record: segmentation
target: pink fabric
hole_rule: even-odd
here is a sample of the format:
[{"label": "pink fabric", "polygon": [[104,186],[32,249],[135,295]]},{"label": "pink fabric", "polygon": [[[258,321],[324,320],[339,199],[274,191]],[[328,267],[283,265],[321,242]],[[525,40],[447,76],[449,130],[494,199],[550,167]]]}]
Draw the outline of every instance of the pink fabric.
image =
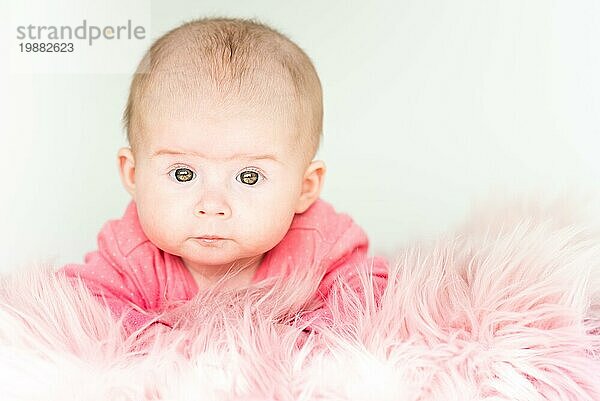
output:
[{"label": "pink fabric", "polygon": [[[83,264],[68,264],[58,271],[72,278],[80,277],[93,294],[104,299],[116,317],[126,312],[125,327],[132,331],[144,324],[174,301],[188,301],[198,292],[198,287],[193,277],[184,265],[180,257],[162,251],[147,239],[139,223],[136,205],[132,200],[121,219],[107,221],[98,236],[98,250],[86,254]],[[337,213],[331,205],[320,198],[303,214],[296,214],[288,232],[281,242],[266,253],[253,278],[253,283],[274,275],[286,274],[286,266],[293,268],[319,263],[326,271],[314,297],[326,298],[337,275],[343,275],[351,281],[354,266],[372,265],[374,285],[381,292],[387,281],[388,263],[383,257],[367,257],[368,239],[365,233],[347,214]]]}]

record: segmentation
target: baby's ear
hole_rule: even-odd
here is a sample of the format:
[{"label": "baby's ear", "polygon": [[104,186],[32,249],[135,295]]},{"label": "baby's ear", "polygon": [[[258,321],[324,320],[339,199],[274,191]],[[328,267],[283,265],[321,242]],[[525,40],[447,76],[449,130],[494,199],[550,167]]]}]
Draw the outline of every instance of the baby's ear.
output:
[{"label": "baby's ear", "polygon": [[130,147],[124,147],[118,150],[117,161],[118,167],[122,183],[127,192],[131,195],[135,202],[135,159]]},{"label": "baby's ear", "polygon": [[323,161],[319,160],[313,160],[306,170],[303,179],[302,188],[302,192],[297,202],[296,213],[302,213],[308,209],[318,198],[320,195],[324,181],[324,177],[326,172],[326,167]]}]

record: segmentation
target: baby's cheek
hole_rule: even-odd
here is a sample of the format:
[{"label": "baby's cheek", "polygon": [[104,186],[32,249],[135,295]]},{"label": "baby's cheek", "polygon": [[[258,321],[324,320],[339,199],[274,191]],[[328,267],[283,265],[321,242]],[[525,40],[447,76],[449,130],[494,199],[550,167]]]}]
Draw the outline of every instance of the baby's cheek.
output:
[{"label": "baby's cheek", "polygon": [[164,223],[169,220],[163,216],[153,213],[145,213],[140,216],[140,224],[144,232],[150,241],[156,246],[162,250],[168,252],[172,252],[176,246],[176,239],[179,238],[171,228],[172,227],[177,226],[177,223],[170,225]]},{"label": "baby's cheek", "polygon": [[281,242],[288,232],[291,224],[287,222],[285,218],[279,218],[273,220],[268,228],[264,234],[265,242],[266,242],[265,246],[271,248],[280,242]]}]

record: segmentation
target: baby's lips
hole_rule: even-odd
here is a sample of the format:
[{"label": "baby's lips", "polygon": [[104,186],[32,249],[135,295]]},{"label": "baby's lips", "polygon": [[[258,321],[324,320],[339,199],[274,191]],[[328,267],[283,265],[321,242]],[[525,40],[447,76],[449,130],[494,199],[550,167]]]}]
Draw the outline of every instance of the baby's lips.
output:
[{"label": "baby's lips", "polygon": [[215,235],[202,235],[194,238],[201,239],[225,239],[225,238]]}]

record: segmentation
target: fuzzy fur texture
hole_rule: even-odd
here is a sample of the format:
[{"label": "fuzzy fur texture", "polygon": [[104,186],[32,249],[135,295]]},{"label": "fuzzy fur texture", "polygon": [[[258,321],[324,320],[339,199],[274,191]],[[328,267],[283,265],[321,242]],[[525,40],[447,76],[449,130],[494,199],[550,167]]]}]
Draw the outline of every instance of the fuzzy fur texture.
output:
[{"label": "fuzzy fur texture", "polygon": [[[535,202],[517,202],[501,208],[485,206],[456,231],[429,243],[413,244],[400,251],[391,265],[389,283],[379,305],[357,296],[350,285],[339,281],[329,300],[332,316],[315,320],[316,330],[309,335],[301,331],[310,315],[302,312],[316,307],[305,303],[314,287],[314,269],[298,266],[298,274],[288,282],[274,280],[234,291],[210,291],[170,310],[171,319],[178,322],[171,331],[154,324],[127,337],[108,311],[82,287],[76,289],[53,274],[53,268],[38,267],[5,276],[0,281],[0,400],[79,400],[421,400],[528,400],[600,400],[600,226],[581,213],[583,205],[559,200],[542,207]],[[361,281],[369,294],[369,282],[364,275]]]}]

